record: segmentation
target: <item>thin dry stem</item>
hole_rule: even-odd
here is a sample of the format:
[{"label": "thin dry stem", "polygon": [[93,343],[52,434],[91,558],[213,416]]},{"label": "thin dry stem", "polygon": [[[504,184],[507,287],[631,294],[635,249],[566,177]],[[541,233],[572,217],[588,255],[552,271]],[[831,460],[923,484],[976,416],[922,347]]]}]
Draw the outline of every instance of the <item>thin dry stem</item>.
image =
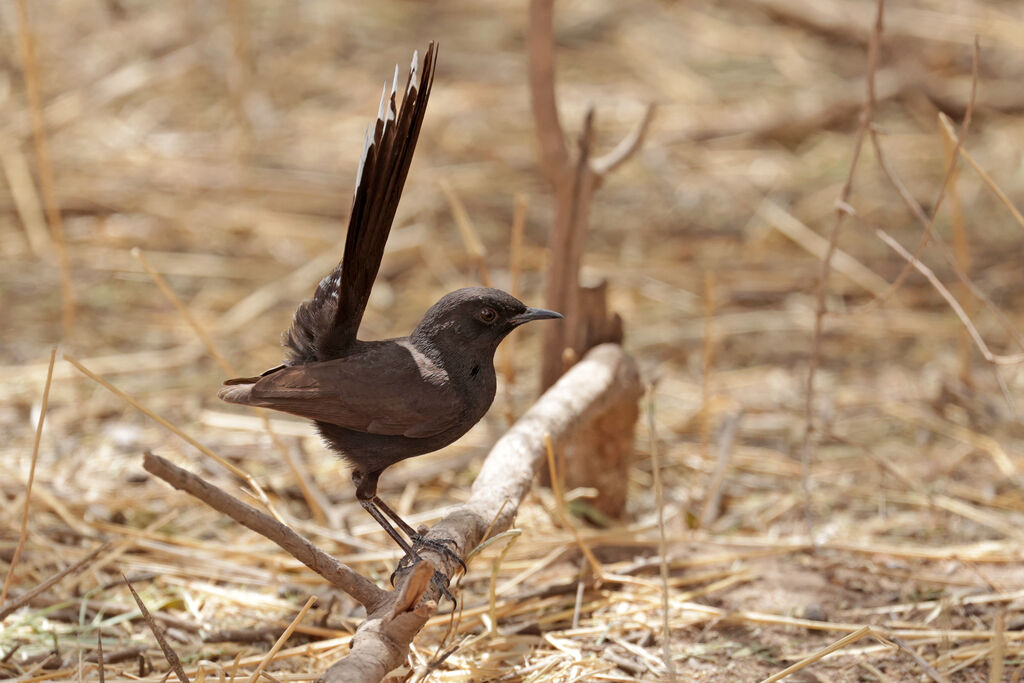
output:
[{"label": "thin dry stem", "polygon": [[[1024,229],[1024,217],[1001,188],[961,144],[959,148],[959,153],[979,176],[990,190],[1008,210],[1020,227]],[[951,136],[955,140],[960,141],[953,128],[952,123],[945,114],[940,112],[939,119],[947,135]]]},{"label": "thin dry stem", "polygon": [[106,542],[91,551],[83,558],[55,574],[35,588],[21,595],[0,610],[0,622],[8,616],[30,602],[38,596],[43,594],[68,576],[76,574],[88,567],[97,556],[110,549],[112,543]]},{"label": "thin dry stem", "polygon": [[604,579],[604,572],[602,567],[587,544],[583,540],[578,531],[569,519],[565,510],[565,502],[560,479],[557,470],[553,446],[549,435],[545,434],[544,439],[552,493],[555,499],[555,507],[561,524],[570,531],[576,543],[589,563],[596,578],[600,581]]},{"label": "thin dry stem", "polygon": [[[970,273],[972,262],[968,235],[958,189],[958,169],[952,168],[950,173],[949,210],[952,229],[954,254],[957,266],[966,274]],[[962,331],[959,339],[960,369],[960,379],[968,386],[974,386],[971,364],[971,342],[968,332]],[[939,126],[944,148],[948,155],[958,150],[956,135],[942,124],[943,114],[939,113]],[[969,302],[970,290],[961,284],[960,293],[965,302]],[[968,313],[972,313],[975,306],[965,307]]]},{"label": "thin dry stem", "polygon": [[[201,324],[192,314],[159,272],[151,265],[143,252],[137,247],[132,249],[132,254],[162,292],[188,324],[206,349],[229,377],[239,375],[230,362],[220,352]],[[252,407],[253,412],[259,416],[268,435],[288,466],[316,522],[321,525],[326,524],[327,518],[318,495],[314,492],[306,472],[301,470],[290,450],[273,429],[266,411],[257,407]]]},{"label": "thin dry stem", "polygon": [[57,198],[44,117],[38,68],[35,56],[34,40],[29,22],[26,0],[17,0],[18,36],[19,50],[31,116],[32,131],[38,167],[39,179],[49,226],[58,262],[62,308],[62,328],[65,336],[69,335],[76,321],[74,292],[61,210]]},{"label": "thin dry stem", "polygon": [[665,510],[664,493],[659,456],[659,447],[655,420],[654,399],[654,385],[648,385],[646,409],[648,435],[657,514],[659,558],[659,568],[661,581],[662,633],[663,661],[669,680],[674,683],[676,675],[671,647],[670,602],[668,555],[668,545],[665,524]]},{"label": "thin dry stem", "polygon": [[478,270],[481,284],[486,287],[491,287],[489,273],[486,261],[487,254],[486,249],[463,203],[449,182],[445,179],[440,179],[439,185],[448,202],[449,206],[465,248]]},{"label": "thin dry stem", "polygon": [[241,478],[247,483],[263,505],[274,517],[277,521],[282,522],[281,518],[274,508],[266,494],[253,477],[237,466],[221,457],[176,426],[144,406],[135,399],[103,378],[93,373],[76,360],[65,353],[63,358],[71,364],[80,372],[119,397],[123,400],[173,433],[232,473]]},{"label": "thin dry stem", "polygon": [[654,118],[657,106],[652,102],[647,105],[644,115],[634,126],[627,136],[620,141],[618,145],[606,154],[593,160],[591,164],[592,171],[599,177],[603,177],[614,171],[638,152],[642,145],[650,125]]},{"label": "thin dry stem", "polygon": [[781,680],[830,654],[866,637],[873,637],[881,641],[885,644],[890,644],[869,626],[865,626],[840,639],[810,656],[761,681],[761,683],[774,683]]},{"label": "thin dry stem", "polygon": [[[955,173],[959,151],[970,127],[977,91],[979,60],[979,44],[976,36],[972,58],[972,75],[970,95],[960,134],[956,139],[955,148],[948,153],[947,171],[939,190],[930,217],[926,214],[902,183],[897,181],[896,174],[888,163],[882,149],[878,132],[873,126],[870,130],[872,143],[879,164],[894,187],[925,228],[914,254],[915,259],[919,259],[929,241],[933,239],[938,243],[942,243],[935,232],[934,226],[947,189]],[[903,267],[886,294],[877,303],[884,303],[902,284],[912,269],[911,262]],[[950,258],[949,261],[956,267],[955,259]]]},{"label": "thin dry stem", "polygon": [[709,450],[712,416],[712,401],[711,378],[713,373],[715,345],[714,324],[714,318],[716,305],[714,296],[715,278],[714,272],[709,270],[704,273],[703,301],[704,305],[704,334],[702,352],[703,370],[701,381],[700,435],[702,456],[706,459],[711,459]]},{"label": "thin dry stem", "polygon": [[265,670],[267,665],[272,661],[277,653],[295,630],[311,607],[315,604],[317,600],[316,596],[310,596],[298,613],[274,644],[249,678],[249,683],[254,683],[262,674]]},{"label": "thin dry stem", "polygon": [[[520,297],[522,265],[523,239],[529,199],[525,193],[516,194],[512,228],[510,238],[509,269],[509,292],[516,298]],[[517,335],[512,335],[507,338],[499,349],[501,361],[502,374],[505,380],[505,388],[508,425],[514,423],[514,414],[512,410],[511,394],[515,379],[515,368],[514,363]]]},{"label": "thin dry stem", "polygon": [[27,528],[31,498],[43,427],[48,406],[50,390],[57,349],[56,345],[51,351],[36,429],[28,479],[25,492],[25,497],[19,534],[19,540],[9,566],[0,595],[0,608],[5,604],[9,586],[13,578],[16,567],[27,538]]},{"label": "thin dry stem", "polygon": [[832,257],[837,248],[841,228],[847,213],[846,209],[852,189],[854,176],[860,157],[865,136],[871,125],[874,113],[875,91],[875,74],[877,69],[884,15],[884,0],[878,0],[874,26],[868,49],[865,103],[855,137],[853,154],[847,176],[838,198],[834,224],[831,232],[825,257],[822,261],[816,296],[816,305],[810,357],[806,385],[804,436],[801,451],[801,485],[804,498],[805,516],[808,537],[811,542],[815,543],[809,479],[811,461],[813,453],[815,377],[821,354],[821,342],[824,319],[827,312],[827,290]]},{"label": "thin dry stem", "polygon": [[122,574],[123,578],[140,610],[145,621],[149,627],[162,651],[165,658],[181,683],[191,683],[183,668],[176,652],[166,639],[161,628],[156,623],[146,606],[127,577]]},{"label": "thin dry stem", "polygon": [[875,233],[877,237],[922,274],[948,304],[951,309],[967,330],[978,349],[986,360],[996,365],[1012,365],[1024,362],[1024,354],[1003,355],[995,354],[991,351],[963,307],[929,267],[924,264],[881,228],[875,227]]}]

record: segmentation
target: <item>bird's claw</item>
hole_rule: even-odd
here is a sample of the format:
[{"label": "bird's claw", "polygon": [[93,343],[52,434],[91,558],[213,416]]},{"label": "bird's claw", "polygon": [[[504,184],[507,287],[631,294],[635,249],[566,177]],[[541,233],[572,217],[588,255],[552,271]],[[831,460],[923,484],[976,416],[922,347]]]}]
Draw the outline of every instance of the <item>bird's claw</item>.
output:
[{"label": "bird's claw", "polygon": [[462,559],[449,545],[457,548],[457,544],[454,539],[444,538],[427,538],[418,534],[412,537],[413,545],[414,549],[418,547],[428,548],[449,559],[459,564],[464,574],[468,572],[468,567]]},{"label": "bird's claw", "polygon": [[[435,570],[432,577],[431,582],[443,596],[454,604],[458,604],[449,589],[450,579],[443,572]],[[400,574],[412,568],[422,558],[405,555],[399,562],[397,567],[392,573],[390,577],[390,583],[394,588],[396,577]]]}]

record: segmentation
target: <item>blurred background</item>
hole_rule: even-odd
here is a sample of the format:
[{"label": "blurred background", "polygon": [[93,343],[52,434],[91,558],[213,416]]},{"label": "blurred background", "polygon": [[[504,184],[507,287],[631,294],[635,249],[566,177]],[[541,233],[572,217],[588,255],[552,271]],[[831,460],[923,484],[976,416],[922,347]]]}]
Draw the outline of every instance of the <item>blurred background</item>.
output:
[{"label": "blurred background", "polygon": [[[879,228],[913,253],[924,229],[906,199],[931,215],[943,245],[927,244],[919,257],[962,307],[993,356],[1022,352],[1024,221],[1012,206],[1024,207],[1024,4],[1010,0],[901,0],[887,3],[875,86],[877,147],[864,142],[824,298],[828,312],[815,345],[818,281],[857,141],[876,4],[865,0],[722,0],[718,2],[563,0],[556,4],[557,95],[568,144],[574,148],[587,107],[596,108],[596,152],[611,150],[655,102],[659,110],[639,153],[605,180],[592,204],[583,279],[608,279],[611,305],[624,319],[627,347],[652,382],[653,431],[641,420],[626,520],[576,520],[609,565],[621,569],[658,554],[650,450],[660,451],[672,580],[670,652],[683,680],[758,680],[853,630],[802,623],[873,624],[954,680],[1019,680],[1024,630],[1022,373],[1012,357],[987,361],[942,293],[916,270],[891,289],[907,262],[879,237]],[[521,298],[541,306],[554,198],[540,171],[526,78],[526,1],[336,2],[61,0],[0,3],[0,365],[0,566],[6,576],[18,539],[50,346],[55,345],[257,479],[289,521],[325,548],[385,584],[397,554],[354,502],[349,476],[303,422],[273,415],[277,445],[257,417],[218,403],[215,392],[227,374],[131,250],[137,247],[235,371],[252,375],[281,361],[280,337],[296,305],[339,260],[363,134],[397,62],[405,79],[411,51],[439,42],[439,65],[424,128],[361,337],[406,335],[441,293],[480,281],[440,184],[448,183],[480,235],[492,284],[507,288],[515,197],[527,196]],[[138,673],[140,657],[161,677],[167,666],[118,579],[122,570],[176,625],[175,646],[189,664],[262,656],[268,645],[258,640],[211,644],[213,631],[286,625],[309,594],[331,592],[274,547],[143,474],[140,453],[151,449],[237,491],[231,475],[58,356],[35,474],[27,541],[9,590],[16,597],[109,539],[116,550],[6,621],[0,635],[4,673],[96,677],[96,666],[80,663],[101,632],[110,650],[136,649],[121,668]],[[651,680],[666,676],[658,592],[622,583],[589,588],[582,621],[575,591],[583,563],[546,490],[537,490],[519,514],[523,535],[502,563],[503,635],[448,656],[431,680],[568,680]],[[393,467],[381,480],[382,494],[418,523],[428,523],[464,497],[486,450],[535,397],[538,332],[517,332],[514,382],[504,382],[489,417],[450,449]],[[302,681],[342,655],[358,618],[350,600],[339,596],[318,606],[320,628],[296,632],[317,653],[282,657],[275,672]],[[820,680],[908,680],[924,671],[910,654],[865,639],[844,655],[815,665]],[[486,602],[491,549],[463,582],[467,608]],[[938,119],[942,112],[956,129],[971,110],[958,167],[943,188],[954,144]],[[812,448],[804,452],[808,368],[817,345]],[[27,75],[38,83],[45,163],[40,165]],[[433,625],[416,641],[421,664],[451,635]],[[975,37],[980,45],[975,105],[970,107]],[[454,641],[487,628],[468,616]],[[313,486],[303,493],[281,447]],[[35,64],[26,71],[25,27],[33,38]],[[82,607],[71,598],[84,592],[106,607]],[[576,491],[572,509],[586,513],[588,491]],[[69,278],[62,296],[61,241]]]}]

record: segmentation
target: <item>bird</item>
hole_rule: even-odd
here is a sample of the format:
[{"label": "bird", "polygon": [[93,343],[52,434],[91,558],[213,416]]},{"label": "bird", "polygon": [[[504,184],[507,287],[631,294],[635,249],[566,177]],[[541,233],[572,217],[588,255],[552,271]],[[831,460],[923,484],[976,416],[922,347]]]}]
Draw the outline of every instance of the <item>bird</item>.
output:
[{"label": "bird", "polygon": [[[402,460],[441,449],[457,440],[485,416],[497,392],[493,357],[500,342],[516,328],[530,321],[563,318],[558,312],[529,307],[506,291],[484,287],[468,287],[445,294],[426,313],[408,337],[371,341],[359,340],[357,334],[382,257],[419,135],[435,72],[436,44],[431,41],[421,64],[415,51],[400,107],[396,107],[397,65],[389,96],[385,85],[375,124],[367,129],[358,170],[343,255],[337,267],[320,281],[311,298],[300,303],[282,340],[289,356],[283,363],[256,376],[227,380],[217,396],[226,402],[272,409],[313,420],[326,446],[350,465],[357,500],[404,551],[409,562],[420,561],[416,547],[430,547],[464,562],[441,542],[427,541],[376,495],[381,472]],[[450,599],[445,577],[441,590]]]}]

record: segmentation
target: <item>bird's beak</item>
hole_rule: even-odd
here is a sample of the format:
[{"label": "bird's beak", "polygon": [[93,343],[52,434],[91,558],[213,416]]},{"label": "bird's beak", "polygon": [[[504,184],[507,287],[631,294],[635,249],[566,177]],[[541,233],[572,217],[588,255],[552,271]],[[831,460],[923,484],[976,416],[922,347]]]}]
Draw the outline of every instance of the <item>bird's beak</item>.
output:
[{"label": "bird's beak", "polygon": [[545,309],[533,308],[528,307],[525,312],[510,318],[510,321],[515,327],[530,321],[546,319],[560,319],[565,316],[557,312]]}]

